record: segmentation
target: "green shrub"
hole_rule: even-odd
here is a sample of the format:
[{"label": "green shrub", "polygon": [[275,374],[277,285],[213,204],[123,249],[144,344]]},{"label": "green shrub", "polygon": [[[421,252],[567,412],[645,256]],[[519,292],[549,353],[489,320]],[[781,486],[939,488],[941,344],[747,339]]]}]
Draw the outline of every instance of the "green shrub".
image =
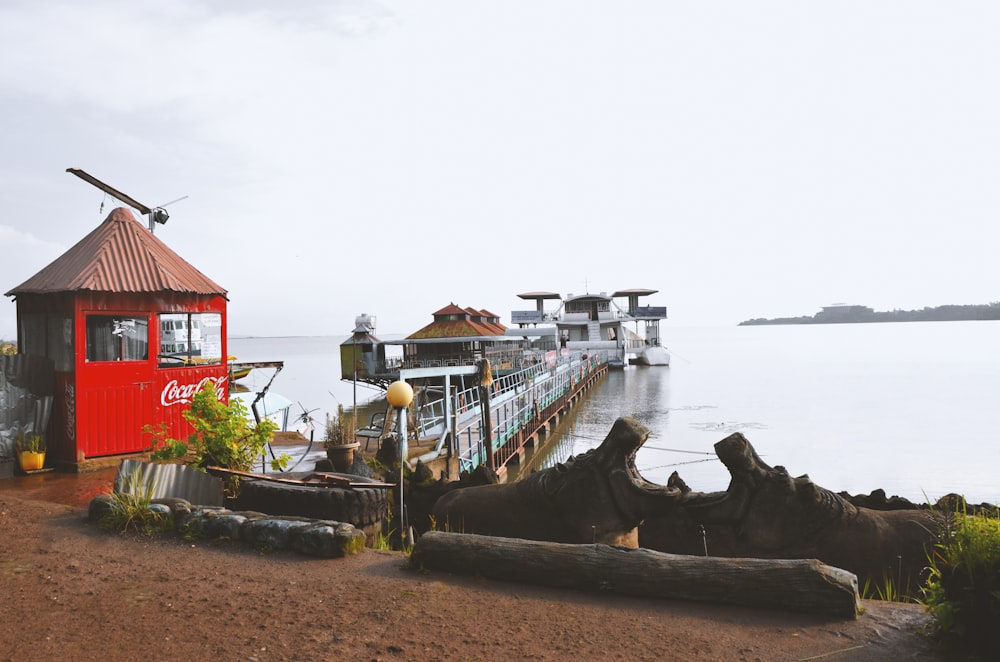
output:
[{"label": "green shrub", "polygon": [[[155,461],[182,461],[200,470],[210,466],[215,466],[242,471],[250,471],[265,455],[268,444],[272,441],[277,424],[269,419],[264,419],[254,427],[247,418],[247,408],[238,399],[234,399],[227,405],[219,401],[213,384],[206,384],[192,398],[191,406],[182,415],[191,424],[193,431],[185,442],[167,437],[164,426],[158,429],[148,426],[144,430],[153,436],[151,459]],[[277,470],[286,467],[290,457],[283,454],[271,461],[272,469]],[[234,492],[235,484],[230,484],[230,491]]]},{"label": "green shrub", "polygon": [[1000,515],[996,511],[988,515],[968,515],[963,509],[943,525],[935,545],[928,554],[930,574],[924,593],[924,605],[932,617],[932,633],[946,644],[966,652],[991,656],[1000,651]]}]

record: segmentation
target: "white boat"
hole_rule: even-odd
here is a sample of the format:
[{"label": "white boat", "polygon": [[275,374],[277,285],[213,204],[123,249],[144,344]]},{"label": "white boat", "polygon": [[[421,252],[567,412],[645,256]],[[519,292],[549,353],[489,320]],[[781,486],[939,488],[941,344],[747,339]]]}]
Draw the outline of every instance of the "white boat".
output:
[{"label": "white boat", "polygon": [[[264,419],[270,419],[277,425],[279,431],[301,431],[290,428],[290,423],[298,423],[298,419],[292,419],[291,415],[292,401],[279,394],[270,391],[270,387],[278,373],[283,369],[283,361],[260,362],[229,363],[230,378],[227,382],[229,390],[229,398],[238,400],[246,407],[248,419],[252,424]],[[235,384],[236,374],[248,375],[254,370],[273,370],[269,377],[265,374],[266,382],[262,385]]]},{"label": "white boat", "polygon": [[[610,295],[606,293],[577,295],[568,294],[564,300],[559,294],[547,292],[531,292],[517,295],[522,299],[536,301],[536,311],[512,311],[512,322],[520,328],[508,330],[508,334],[526,333],[541,337],[546,326],[552,331],[558,346],[581,354],[598,355],[612,367],[623,367],[631,363],[646,365],[669,365],[670,354],[660,343],[659,321],[667,317],[666,307],[638,306],[639,298],[658,292],[650,289],[630,289],[617,291]],[[549,312],[544,309],[545,300],[559,300],[560,304],[556,310]],[[633,322],[636,328],[628,328]]]},{"label": "white boat", "polygon": [[248,411],[248,418],[251,423],[256,423],[253,413],[254,407],[262,420],[269,419],[277,425],[279,431],[289,431],[290,411],[294,403],[277,393],[267,392],[262,394],[251,391],[235,391],[231,390],[229,395],[230,399],[237,399],[241,401]]},{"label": "white boat", "polygon": [[661,346],[647,346],[636,352],[635,358],[631,361],[636,365],[659,366],[668,366],[670,361],[670,355],[667,349]]},{"label": "white boat", "polygon": [[177,355],[182,357],[189,356],[200,357],[202,336],[199,319],[188,319],[188,314],[162,314],[160,318],[160,338],[161,344],[159,354],[164,355]]}]

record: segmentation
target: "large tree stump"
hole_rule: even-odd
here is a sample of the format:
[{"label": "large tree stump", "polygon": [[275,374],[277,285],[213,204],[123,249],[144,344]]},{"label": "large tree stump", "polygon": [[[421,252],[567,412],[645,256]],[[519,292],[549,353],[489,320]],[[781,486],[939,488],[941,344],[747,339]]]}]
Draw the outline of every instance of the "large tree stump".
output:
[{"label": "large tree stump", "polygon": [[432,531],[423,535],[414,547],[410,563],[424,568],[555,587],[609,592],[628,595],[770,608],[856,619],[861,609],[856,576],[844,570],[825,565],[815,560],[774,560],[704,557],[668,554],[645,549],[626,549],[597,544],[569,544]]},{"label": "large tree stump", "polygon": [[700,554],[705,547],[710,555],[736,558],[811,559],[854,573],[862,584],[885,585],[889,580],[903,594],[914,594],[923,581],[928,551],[941,527],[938,516],[930,509],[881,511],[855,506],[848,499],[812,482],[807,474],[793,478],[784,467],[766,465],[745,436],[735,432],[715,444],[715,452],[732,476],[726,492],[704,493],[690,492],[675,473],[667,485],[680,488],[684,495],[673,507],[647,516],[639,528],[639,547],[670,553]]}]

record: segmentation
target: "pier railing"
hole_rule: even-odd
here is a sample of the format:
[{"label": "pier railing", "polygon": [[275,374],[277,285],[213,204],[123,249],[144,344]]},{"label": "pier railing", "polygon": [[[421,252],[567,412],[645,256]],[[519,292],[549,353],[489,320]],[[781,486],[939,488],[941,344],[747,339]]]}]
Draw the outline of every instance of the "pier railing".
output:
[{"label": "pier railing", "polygon": [[474,366],[483,358],[487,358],[495,371],[507,371],[523,369],[539,359],[531,357],[534,351],[539,354],[555,349],[555,342],[533,347],[520,346],[512,348],[487,349],[477,355],[461,354],[444,354],[417,358],[413,357],[387,357],[382,361],[377,362],[375,370],[377,374],[397,373],[402,369],[432,368],[443,367]]},{"label": "pier railing", "polygon": [[486,439],[491,439],[496,469],[506,465],[512,457],[521,451],[531,436],[536,434],[540,426],[568,407],[571,400],[593,375],[607,367],[599,356],[591,356],[586,359],[576,357],[552,367],[540,364],[501,378],[494,382],[490,397],[491,428],[489,436],[485,434],[478,387],[457,393],[455,410],[458,422],[452,450],[458,459],[460,471],[469,471],[484,463],[487,457]]},{"label": "pier railing", "polygon": [[[481,391],[478,385],[453,392],[450,408],[446,408],[443,398],[423,404],[415,411],[416,437],[421,438],[441,434],[450,427],[456,430],[456,437],[476,438],[481,432]],[[531,364],[519,371],[498,377],[491,388],[491,402],[505,402],[511,395],[524,390],[526,384],[531,385],[539,376],[558,369],[541,362]],[[447,409],[457,418],[457,425],[447,426]],[[453,450],[458,448],[453,444]]]}]

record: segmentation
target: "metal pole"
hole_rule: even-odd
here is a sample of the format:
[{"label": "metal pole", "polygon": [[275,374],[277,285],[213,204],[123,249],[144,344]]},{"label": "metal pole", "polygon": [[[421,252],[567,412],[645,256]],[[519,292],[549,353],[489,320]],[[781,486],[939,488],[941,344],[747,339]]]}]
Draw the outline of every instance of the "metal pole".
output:
[{"label": "metal pole", "polygon": [[353,423],[353,427],[356,431],[358,428],[356,414],[357,416],[357,361],[358,363],[357,354],[357,334],[354,335],[353,342],[353,363],[354,367],[353,372],[353,406],[352,411]]},{"label": "metal pole", "polygon": [[398,410],[397,428],[399,435],[400,471],[399,491],[400,505],[400,539],[405,541],[406,533],[406,522],[404,506],[403,486],[405,466],[408,458],[408,447],[406,417],[407,408],[401,406]]}]

